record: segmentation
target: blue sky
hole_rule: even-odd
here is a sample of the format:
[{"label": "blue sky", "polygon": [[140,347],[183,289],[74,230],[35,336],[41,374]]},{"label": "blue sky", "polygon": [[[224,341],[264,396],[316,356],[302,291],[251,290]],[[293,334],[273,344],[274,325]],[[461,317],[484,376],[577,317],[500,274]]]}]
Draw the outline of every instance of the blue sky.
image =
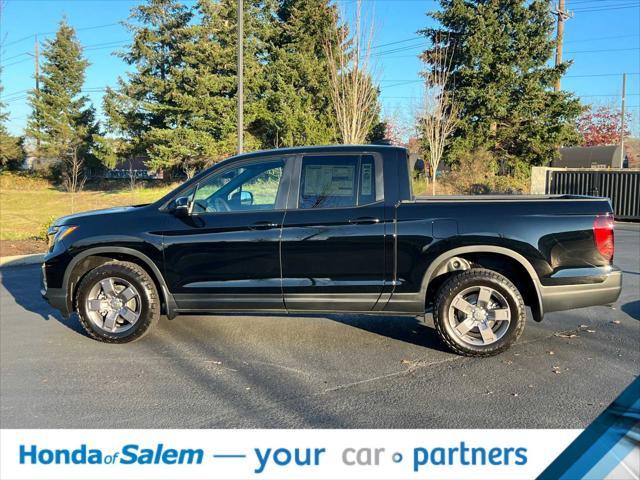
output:
[{"label": "blue sky", "polygon": [[[34,87],[34,64],[33,60],[34,34],[41,40],[51,37],[64,14],[77,31],[91,65],[88,69],[85,90],[100,112],[103,87],[114,85],[118,76],[123,74],[127,67],[113,52],[124,47],[130,39],[128,32],[118,23],[126,18],[137,0],[0,0],[3,5],[0,30],[3,96],[10,113],[9,129],[15,134],[21,134],[30,112],[25,91]],[[562,87],[579,95],[584,103],[620,105],[622,72],[627,72],[627,107],[633,115],[632,134],[640,136],[640,0],[567,0],[567,8],[574,11],[574,16],[565,23],[565,58],[574,60],[574,64],[563,81]],[[409,123],[411,113],[420,104],[421,86],[419,79],[421,63],[416,56],[426,44],[415,32],[431,23],[425,12],[437,7],[437,3],[431,0],[364,0],[364,16],[374,19],[376,27],[374,59],[381,90],[384,113]],[[355,0],[339,0],[339,4],[352,16]]]}]

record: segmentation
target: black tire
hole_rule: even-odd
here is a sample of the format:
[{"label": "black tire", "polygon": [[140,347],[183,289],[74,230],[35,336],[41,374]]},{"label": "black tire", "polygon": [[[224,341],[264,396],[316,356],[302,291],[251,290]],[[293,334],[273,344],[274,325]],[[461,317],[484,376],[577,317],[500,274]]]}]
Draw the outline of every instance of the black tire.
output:
[{"label": "black tire", "polygon": [[[84,276],[78,286],[76,296],[75,309],[78,314],[80,323],[87,334],[94,339],[108,343],[125,343],[137,340],[146,335],[158,321],[160,316],[160,300],[155,283],[146,271],[141,267],[133,263],[120,261],[113,261],[95,268]],[[137,293],[136,302],[139,300],[138,312],[139,316],[135,322],[126,332],[109,332],[102,329],[91,320],[87,299],[89,294],[102,280],[114,277],[125,281],[135,288]]]},{"label": "black tire", "polygon": [[[486,357],[496,355],[506,350],[522,335],[526,322],[526,312],[524,302],[520,293],[513,283],[503,275],[491,270],[479,268],[473,268],[457,274],[446,280],[437,292],[433,308],[433,317],[436,330],[440,337],[449,348],[460,355],[475,357]],[[454,331],[454,324],[461,325],[457,317],[452,318],[450,305],[458,295],[476,287],[488,287],[499,294],[506,304],[499,307],[503,310],[508,307],[510,318],[507,327],[501,327],[501,335],[495,342],[484,345],[471,344],[463,339],[464,335],[460,335]],[[469,335],[478,335],[477,341],[483,342],[479,327],[473,327],[477,330],[469,330]],[[499,328],[500,322],[494,322],[495,328]]]}]

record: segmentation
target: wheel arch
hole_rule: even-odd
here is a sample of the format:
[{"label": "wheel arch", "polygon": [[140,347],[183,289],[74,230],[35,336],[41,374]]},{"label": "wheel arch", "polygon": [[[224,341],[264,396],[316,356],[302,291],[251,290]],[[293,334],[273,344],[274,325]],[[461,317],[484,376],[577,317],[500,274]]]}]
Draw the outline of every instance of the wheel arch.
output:
[{"label": "wheel arch", "polygon": [[115,246],[106,246],[87,249],[74,257],[65,270],[62,287],[67,294],[67,299],[71,312],[76,293],[76,287],[81,279],[91,270],[105,263],[115,260],[128,261],[136,264],[143,268],[150,276],[156,285],[161,301],[163,312],[170,318],[175,318],[175,301],[169,291],[161,271],[149,257],[137,250],[131,248]]},{"label": "wheel arch", "polygon": [[[427,299],[432,288],[452,273],[446,269],[447,263],[456,256],[473,263],[477,263],[486,268],[492,269],[504,274],[521,290],[532,311],[534,320],[538,322],[542,320],[544,314],[540,284],[537,273],[529,261],[519,253],[507,248],[491,245],[476,245],[455,248],[443,253],[434,260],[425,273],[421,288],[422,298]],[[505,260],[504,265],[508,268],[492,268],[491,263],[487,264],[486,260],[491,258]],[[508,266],[516,266],[519,274],[513,279],[504,270],[509,270]]]}]

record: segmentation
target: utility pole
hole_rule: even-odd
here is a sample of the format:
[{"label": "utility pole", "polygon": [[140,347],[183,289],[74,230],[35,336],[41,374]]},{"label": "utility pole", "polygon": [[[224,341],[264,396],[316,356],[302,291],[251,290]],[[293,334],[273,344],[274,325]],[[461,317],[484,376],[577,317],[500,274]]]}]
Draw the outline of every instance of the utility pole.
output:
[{"label": "utility pole", "polygon": [[[565,10],[565,0],[559,0],[555,10],[551,12],[557,16],[557,25],[556,48],[556,52],[555,65],[557,66],[562,63],[563,46],[564,28],[564,22],[573,15],[569,11]],[[559,77],[555,84],[554,91],[560,91],[561,87],[561,81]]]},{"label": "utility pole", "polygon": [[237,82],[238,86],[237,91],[237,148],[239,154],[243,153],[243,80],[243,14],[243,0],[238,0],[237,7]]},{"label": "utility pole", "polygon": [[[38,100],[40,91],[39,72],[39,48],[38,37],[36,33],[34,36],[35,43],[34,44],[34,53],[35,81],[35,89],[36,97]],[[36,127],[39,131],[40,127],[39,120],[39,114],[37,106],[35,110]],[[36,139],[36,145],[39,150],[40,144],[40,139],[38,136]]]},{"label": "utility pole", "polygon": [[624,165],[624,157],[625,159],[624,150],[624,145],[625,123],[625,108],[626,86],[626,73],[623,73],[622,84],[621,114],[621,120],[620,143],[620,167],[622,168]]},{"label": "utility pole", "polygon": [[37,33],[35,36],[34,54],[35,70],[35,89],[38,94],[40,90],[39,85],[39,47]]}]

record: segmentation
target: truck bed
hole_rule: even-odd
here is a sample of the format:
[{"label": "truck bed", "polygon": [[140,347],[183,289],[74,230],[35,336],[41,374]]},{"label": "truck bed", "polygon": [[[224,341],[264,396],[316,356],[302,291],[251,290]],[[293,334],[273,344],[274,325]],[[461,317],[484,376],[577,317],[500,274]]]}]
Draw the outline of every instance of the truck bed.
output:
[{"label": "truck bed", "polygon": [[539,195],[509,194],[493,194],[491,195],[447,195],[425,196],[415,196],[413,200],[409,200],[402,202],[405,203],[419,202],[464,201],[527,201],[556,200],[583,200],[587,201],[591,200],[606,200],[606,198],[601,197],[574,195]]}]

